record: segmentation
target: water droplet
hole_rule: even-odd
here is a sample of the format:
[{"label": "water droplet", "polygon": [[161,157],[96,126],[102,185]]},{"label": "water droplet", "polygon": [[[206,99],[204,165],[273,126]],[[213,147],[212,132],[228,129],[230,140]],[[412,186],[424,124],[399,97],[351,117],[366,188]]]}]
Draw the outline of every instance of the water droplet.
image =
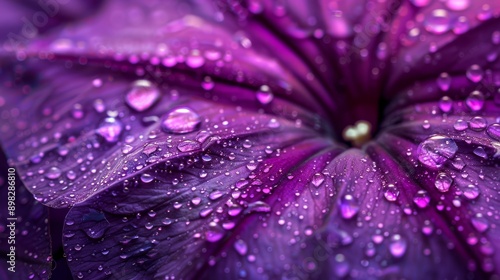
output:
[{"label": "water droplet", "polygon": [[461,11],[467,9],[470,5],[470,0],[447,0],[446,2],[446,6],[451,10],[457,11]]},{"label": "water droplet", "polygon": [[66,173],[66,177],[70,180],[72,180],[76,179],[76,173],[74,171],[70,170]]},{"label": "water droplet", "polygon": [[218,225],[212,222],[211,221],[209,228],[205,233],[205,237],[207,241],[212,242],[216,242],[220,240],[224,237],[225,233],[225,230]]},{"label": "water droplet", "polygon": [[325,176],[324,175],[320,173],[315,173],[317,174],[314,174],[311,183],[312,181],[312,183],[315,187],[319,187],[324,181],[325,180]]},{"label": "water droplet", "polygon": [[486,131],[487,133],[491,138],[495,140],[500,141],[500,124],[498,123],[494,123],[496,124],[491,124],[487,129]]},{"label": "water droplet", "polygon": [[71,114],[74,119],[82,119],[84,117],[84,113],[83,108],[81,104],[75,104],[73,107]]},{"label": "water droplet", "polygon": [[204,218],[211,214],[213,211],[213,209],[209,208],[204,208],[206,209],[202,209],[199,213],[200,217]]},{"label": "water droplet", "polygon": [[471,218],[471,222],[475,229],[480,232],[485,232],[489,227],[489,222],[482,214],[478,213],[473,217]]},{"label": "water droplet", "polygon": [[414,6],[419,7],[424,7],[428,5],[429,5],[429,4],[431,0],[410,0],[410,1]]},{"label": "water droplet", "polygon": [[451,111],[453,104],[453,100],[447,96],[444,96],[440,99],[439,104],[439,108],[440,108],[442,112],[447,113]]},{"label": "water droplet", "polygon": [[189,108],[183,107],[179,108],[176,108],[167,113],[162,122],[162,127],[166,132],[173,133],[181,134],[193,132],[199,128],[201,121],[200,116],[195,112]]},{"label": "water droplet", "polygon": [[248,206],[247,212],[249,213],[256,212],[263,213],[267,213],[271,211],[271,206],[266,203],[262,201],[257,201],[250,203]]},{"label": "water droplet", "polygon": [[464,189],[463,190],[463,195],[467,198],[471,200],[472,200],[478,197],[480,193],[479,189],[477,186],[473,185],[469,185]]},{"label": "water droplet", "polygon": [[458,119],[453,126],[456,131],[463,131],[467,129],[468,127],[468,126],[467,122],[461,119]]},{"label": "water droplet", "polygon": [[396,258],[400,258],[404,255],[406,251],[407,245],[406,241],[398,234],[396,234],[391,237],[390,245],[389,246],[389,250],[392,256]]},{"label": "water droplet", "polygon": [[399,195],[399,190],[392,184],[388,184],[384,191],[384,196],[386,199],[387,200],[392,202],[397,200],[397,198]]},{"label": "water droplet", "polygon": [[441,192],[447,192],[450,188],[453,181],[453,179],[445,173],[442,172],[438,174],[435,181],[435,187]]},{"label": "water droplet", "polygon": [[237,216],[241,213],[243,209],[241,207],[237,206],[231,206],[228,210],[228,214],[229,216],[233,216],[233,217]]},{"label": "water droplet", "polygon": [[429,220],[425,220],[427,221],[424,221],[424,224],[422,228],[422,232],[423,234],[428,236],[432,234],[433,230],[433,226]]},{"label": "water droplet", "polygon": [[186,65],[187,65],[192,68],[198,68],[204,65],[205,61],[204,57],[202,56],[198,50],[193,50],[187,57],[186,61]]},{"label": "water droplet", "polygon": [[234,248],[238,253],[239,254],[243,256],[247,254],[248,248],[246,242],[240,239],[234,242]]},{"label": "water droplet", "polygon": [[121,122],[114,118],[110,117],[107,117],[99,126],[96,132],[101,136],[109,143],[113,143],[117,142],[122,132],[123,128],[123,126]]},{"label": "water droplet", "polygon": [[269,87],[270,86],[264,85],[262,85],[256,94],[257,99],[260,103],[265,105],[270,103],[273,100],[274,96]]},{"label": "water droplet", "polygon": [[132,85],[130,89],[127,93],[125,99],[126,103],[133,109],[138,112],[142,112],[152,107],[152,105],[161,97],[159,89],[148,80],[136,80]]},{"label": "water droplet", "polygon": [[474,64],[470,66],[466,73],[467,78],[473,82],[476,83],[480,82],[482,80],[484,72],[480,66],[476,64]]},{"label": "water droplet", "polygon": [[177,149],[182,152],[190,152],[198,149],[202,147],[201,146],[199,142],[191,140],[184,140],[178,144]]},{"label": "water droplet", "polygon": [[359,206],[356,200],[352,195],[348,194],[345,194],[341,199],[339,204],[339,208],[341,216],[345,219],[350,219],[354,217],[358,212],[359,210]]},{"label": "water droplet", "polygon": [[488,157],[486,152],[482,146],[481,146],[477,147],[477,148],[473,150],[473,153],[477,156],[482,158],[487,159],[487,157]]},{"label": "water droplet", "polygon": [[212,200],[216,200],[223,196],[224,193],[218,190],[211,192],[209,196],[210,199]]},{"label": "water droplet", "polygon": [[492,35],[491,39],[493,44],[495,45],[499,45],[500,43],[500,31],[494,31],[492,34]]},{"label": "water droplet", "polygon": [[469,126],[471,130],[477,131],[481,131],[485,129],[487,125],[487,120],[479,116],[475,116],[477,117],[473,117],[469,122]]},{"label": "water droplet", "polygon": [[202,84],[201,83],[202,88],[208,91],[213,89],[215,85],[215,84],[210,76],[205,76],[207,77],[204,77]]},{"label": "water droplet", "polygon": [[450,30],[450,24],[451,22],[450,17],[447,11],[443,9],[436,9],[431,12],[427,17],[424,24],[427,31],[428,31],[435,34],[442,34]]},{"label": "water droplet", "polygon": [[60,169],[56,167],[50,167],[45,174],[45,177],[52,180],[56,179],[60,177],[62,173]]},{"label": "water droplet", "polygon": [[420,208],[425,208],[429,205],[430,201],[430,197],[427,192],[428,191],[423,190],[419,190],[413,199],[414,203]]},{"label": "water droplet", "polygon": [[455,20],[453,28],[453,32],[458,35],[462,34],[470,30],[470,24],[468,19],[464,16],[460,16],[459,18]]},{"label": "water droplet", "polygon": [[453,139],[440,135],[435,135],[428,138],[421,143],[417,148],[418,158],[421,163],[429,167],[434,168],[439,168],[449,159],[454,156],[458,149],[458,147]]},{"label": "water droplet", "polygon": [[140,178],[143,183],[149,183],[153,181],[154,179],[155,178],[151,175],[146,173],[142,173],[144,174],[141,174]]}]

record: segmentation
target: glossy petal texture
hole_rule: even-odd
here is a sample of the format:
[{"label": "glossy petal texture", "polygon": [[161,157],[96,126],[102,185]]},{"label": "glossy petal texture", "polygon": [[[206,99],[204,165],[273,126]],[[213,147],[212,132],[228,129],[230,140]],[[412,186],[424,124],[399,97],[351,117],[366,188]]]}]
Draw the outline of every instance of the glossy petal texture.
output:
[{"label": "glossy petal texture", "polygon": [[[48,279],[51,274],[52,257],[51,256],[51,244],[49,235],[48,218],[48,209],[36,201],[24,186],[17,176],[15,180],[15,199],[16,205],[12,216],[7,206],[8,197],[11,197],[9,190],[10,183],[7,160],[3,152],[0,152],[0,165],[2,172],[0,179],[0,197],[3,206],[0,212],[0,250],[2,254],[2,261],[0,267],[0,278],[5,279]],[[10,255],[14,256],[13,263],[8,262],[12,260]],[[17,218],[17,220],[8,220],[8,218]],[[8,268],[12,268],[16,271],[9,271]],[[11,252],[11,246],[16,247]]]},{"label": "glossy petal texture", "polygon": [[[26,184],[40,202],[53,207],[72,207],[65,222],[64,245],[74,277],[83,279],[126,278],[195,279],[334,279],[341,278],[372,279],[456,279],[498,277],[500,262],[498,254],[500,133],[498,35],[500,4],[493,1],[249,1],[220,3],[207,1],[127,4],[111,0],[81,25],[69,26],[43,37],[17,52],[18,58],[27,58],[3,84],[1,139]],[[376,138],[359,149],[349,149],[337,142],[344,127],[366,119],[376,128]]]}]

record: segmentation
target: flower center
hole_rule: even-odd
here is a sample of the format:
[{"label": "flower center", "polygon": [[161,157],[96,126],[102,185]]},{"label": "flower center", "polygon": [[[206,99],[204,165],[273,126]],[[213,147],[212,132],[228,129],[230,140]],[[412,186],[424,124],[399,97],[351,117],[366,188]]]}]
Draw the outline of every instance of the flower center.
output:
[{"label": "flower center", "polygon": [[372,127],[370,123],[364,120],[359,120],[354,125],[345,127],[343,131],[342,136],[344,140],[351,143],[355,147],[361,147],[365,143],[371,139],[371,131]]}]

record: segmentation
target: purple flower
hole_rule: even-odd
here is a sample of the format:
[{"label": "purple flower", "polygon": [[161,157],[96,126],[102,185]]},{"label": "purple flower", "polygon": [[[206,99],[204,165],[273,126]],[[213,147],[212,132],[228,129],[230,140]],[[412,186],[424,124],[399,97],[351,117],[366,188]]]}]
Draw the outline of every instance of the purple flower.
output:
[{"label": "purple flower", "polygon": [[[497,279],[500,275],[500,52],[500,2],[493,0],[473,0],[237,1],[110,1],[88,4],[53,1],[17,7],[11,3],[3,5],[28,20],[9,19],[0,32],[6,39],[1,56],[0,139],[8,158],[37,202],[37,210],[22,215],[27,219],[49,208],[69,208],[62,232],[62,247],[74,279]],[[29,266],[39,278],[47,278],[50,258],[41,266]],[[44,245],[36,239],[23,244]]]}]

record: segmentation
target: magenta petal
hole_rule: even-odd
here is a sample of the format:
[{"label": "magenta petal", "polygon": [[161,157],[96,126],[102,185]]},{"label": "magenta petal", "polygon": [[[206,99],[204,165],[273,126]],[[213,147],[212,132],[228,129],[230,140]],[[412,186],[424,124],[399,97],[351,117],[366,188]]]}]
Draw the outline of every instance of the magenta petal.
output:
[{"label": "magenta petal", "polygon": [[[302,257],[296,233],[302,235],[321,223],[325,207],[331,204],[324,194],[326,189],[316,187],[322,184],[316,180],[311,183],[309,178],[322,169],[340,151],[329,142],[318,139],[306,139],[298,133],[274,135],[250,136],[240,139],[224,140],[219,144],[213,145],[200,154],[146,169],[143,173],[72,208],[66,219],[65,240],[66,253],[74,275],[99,279],[112,275],[116,277],[165,278],[235,278],[245,275],[252,279],[264,274],[272,278],[284,274],[288,266],[299,262]],[[275,265],[275,259],[281,256],[284,260],[280,266]],[[234,265],[235,261],[245,263],[244,267],[238,268]],[[277,138],[282,140],[280,147],[275,145]]]}]

